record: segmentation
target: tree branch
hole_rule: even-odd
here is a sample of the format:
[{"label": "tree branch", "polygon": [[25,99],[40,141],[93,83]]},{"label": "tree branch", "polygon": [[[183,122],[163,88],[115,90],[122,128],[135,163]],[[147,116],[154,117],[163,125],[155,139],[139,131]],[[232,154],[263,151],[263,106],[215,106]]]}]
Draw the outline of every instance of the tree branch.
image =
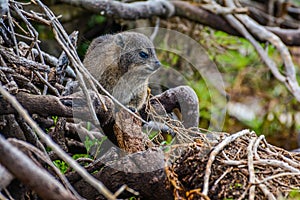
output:
[{"label": "tree branch", "polygon": [[116,18],[128,20],[134,20],[142,18],[149,18],[153,16],[168,17],[174,15],[174,7],[169,1],[161,0],[156,0],[140,2],[126,3],[121,2],[117,1],[95,0],[61,0],[62,2],[77,6],[82,7],[90,11],[103,15]]},{"label": "tree branch", "polygon": [[36,192],[41,198],[46,199],[71,199],[75,200],[76,198],[69,192],[56,180],[45,170],[40,168],[30,159],[23,153],[11,144],[0,135],[0,163],[4,166],[17,178]]},{"label": "tree branch", "polygon": [[[237,31],[220,15],[211,12],[206,9],[207,4],[196,6],[188,2],[175,0],[170,2],[161,0],[140,2],[126,3],[115,1],[111,1],[99,0],[95,1],[89,0],[61,0],[62,2],[77,6],[82,7],[97,14],[99,14],[115,18],[117,19],[132,20],[149,18],[155,16],[165,17],[176,16],[182,17],[210,27],[214,29],[223,31],[234,36],[244,36]],[[267,27],[272,32],[277,35],[286,45],[300,46],[299,33],[299,29],[283,29],[279,28],[275,29]],[[263,13],[254,8],[250,7],[249,10],[249,15],[257,20],[262,20],[263,25],[265,25],[269,18],[276,18]],[[260,39],[257,36],[256,39]],[[264,42],[265,40],[259,40]]]}]

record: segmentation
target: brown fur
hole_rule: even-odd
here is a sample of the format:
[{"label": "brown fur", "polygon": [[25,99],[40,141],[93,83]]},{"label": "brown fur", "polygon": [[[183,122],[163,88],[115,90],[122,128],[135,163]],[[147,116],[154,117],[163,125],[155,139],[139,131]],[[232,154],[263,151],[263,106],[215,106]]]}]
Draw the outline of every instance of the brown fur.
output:
[{"label": "brown fur", "polygon": [[83,62],[85,66],[90,72],[102,85],[109,92],[118,100],[123,104],[127,106],[132,107],[138,110],[146,100],[148,83],[149,77],[161,66],[156,56],[153,44],[145,35],[131,32],[124,32],[118,34],[101,36],[93,40],[87,52]]}]

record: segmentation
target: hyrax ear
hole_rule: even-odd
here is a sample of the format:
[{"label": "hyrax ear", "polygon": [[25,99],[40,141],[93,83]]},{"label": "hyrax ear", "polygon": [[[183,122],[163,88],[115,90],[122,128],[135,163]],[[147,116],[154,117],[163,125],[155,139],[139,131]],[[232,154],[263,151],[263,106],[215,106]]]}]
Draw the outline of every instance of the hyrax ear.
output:
[{"label": "hyrax ear", "polygon": [[113,36],[109,34],[101,36],[100,36],[94,39],[91,43],[88,50],[89,51],[93,50],[95,47],[102,43],[106,41],[112,40]]},{"label": "hyrax ear", "polygon": [[116,36],[116,40],[115,41],[118,46],[123,49],[125,45],[124,37],[120,34],[117,34]]}]

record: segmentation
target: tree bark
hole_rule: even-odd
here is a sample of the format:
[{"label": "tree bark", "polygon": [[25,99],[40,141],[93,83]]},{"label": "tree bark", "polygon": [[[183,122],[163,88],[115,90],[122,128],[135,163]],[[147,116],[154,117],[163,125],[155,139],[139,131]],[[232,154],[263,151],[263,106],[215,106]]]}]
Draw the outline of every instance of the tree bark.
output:
[{"label": "tree bark", "polygon": [[76,199],[69,191],[65,190],[63,186],[56,180],[45,170],[39,167],[30,159],[27,156],[12,145],[0,135],[0,161],[1,165],[5,166],[10,173],[20,180],[34,191],[43,199],[70,199],[74,200]]}]

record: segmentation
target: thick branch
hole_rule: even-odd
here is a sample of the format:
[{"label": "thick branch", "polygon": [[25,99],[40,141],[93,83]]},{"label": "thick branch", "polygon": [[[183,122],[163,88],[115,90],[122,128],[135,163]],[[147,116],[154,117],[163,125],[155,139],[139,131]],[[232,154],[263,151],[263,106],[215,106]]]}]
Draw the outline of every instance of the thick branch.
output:
[{"label": "thick branch", "polygon": [[[125,3],[117,1],[111,1],[99,0],[95,1],[89,0],[61,0],[62,2],[77,6],[82,7],[86,9],[95,13],[115,18],[119,18],[127,20],[134,20],[144,18],[149,18],[155,16],[165,17],[174,16],[180,16],[199,23],[235,36],[243,36],[238,32],[226,21],[222,15],[218,15],[208,11],[198,6],[193,5],[188,2],[180,1],[172,1],[170,2],[161,0],[129,3]],[[272,28],[268,29],[275,34],[287,45],[300,46],[299,34],[299,30],[295,29],[283,29],[279,28],[275,30]],[[250,14],[251,17],[255,17],[256,20],[263,18],[265,23],[268,17],[266,13],[263,17],[255,8],[249,8]],[[174,8],[176,10],[173,12]]]},{"label": "thick branch", "polygon": [[240,36],[239,32],[232,28],[228,23],[221,15],[217,15],[199,7],[197,7],[187,2],[181,1],[173,1],[172,3],[174,4],[175,8],[175,15],[178,16],[183,17],[188,19],[211,27],[217,30],[220,30],[235,36]]},{"label": "thick branch", "polygon": [[44,199],[76,199],[70,192],[66,191],[62,185],[58,182],[45,170],[40,168],[23,153],[16,148],[7,141],[0,135],[0,163],[8,169],[11,173],[25,184],[33,189],[38,195]]},{"label": "thick branch", "polygon": [[12,49],[7,48],[0,45],[0,53],[5,59],[9,61],[9,63],[12,63],[26,67],[32,70],[36,70],[45,71],[49,72],[50,71],[50,67],[47,65],[42,64],[25,58],[23,57],[18,56],[12,52]]},{"label": "thick branch", "polygon": [[[220,30],[232,35],[237,36],[243,36],[234,28],[226,21],[222,15],[217,15],[206,10],[200,7],[194,6],[187,2],[179,1],[173,1],[174,6],[176,11],[174,15],[183,17],[193,21],[198,22],[204,25],[206,25],[217,30]],[[300,46],[299,33],[299,29],[283,29],[278,27],[276,28],[267,27],[267,29],[275,34],[287,45]],[[256,13],[254,9],[249,8],[250,16],[254,16]],[[255,38],[261,41],[259,37]],[[262,16],[259,17],[262,18]]]},{"label": "thick branch", "polygon": [[95,0],[60,0],[63,2],[73,5],[79,6],[89,10],[93,12],[112,17],[124,19],[129,20],[133,20],[141,18],[149,18],[153,16],[157,16],[166,17],[173,15],[174,9],[173,5],[167,1],[161,0],[138,2],[131,3],[129,4],[117,1]]},{"label": "thick branch", "polygon": [[[129,187],[140,193],[140,197],[144,199],[173,199],[171,190],[168,186],[168,180],[165,173],[164,166],[164,155],[163,151],[159,148],[155,148],[145,151],[136,153],[125,156],[117,159],[116,157],[111,157],[110,152],[101,159],[107,165],[93,175],[103,182],[110,190],[115,192],[119,189],[121,185],[125,184]],[[74,184],[74,186],[80,194],[84,197],[88,199],[94,199],[99,198],[99,194],[96,190],[91,187],[86,187],[86,183],[83,179]],[[129,198],[133,194],[127,194],[122,198]],[[112,160],[113,159],[114,161],[107,162],[107,160]]]},{"label": "thick branch", "polygon": [[[193,89],[188,86],[178,86],[180,87],[173,88],[166,91],[165,92],[150,99],[150,103],[151,105],[157,113],[161,113],[163,108],[167,113],[170,113],[176,108],[180,109],[182,115],[182,119],[184,127],[187,128],[193,127],[197,127],[199,123],[199,107],[198,98],[196,94]],[[145,112],[146,106],[147,105],[144,105],[140,112],[141,115],[146,121],[147,117],[147,113]]]},{"label": "thick branch", "polygon": [[284,43],[287,45],[294,46],[299,46],[300,44],[300,29],[284,29],[277,27],[268,27],[267,25],[266,29],[278,36],[282,41]]},{"label": "thick branch", "polygon": [[133,153],[141,151],[145,151],[149,146],[152,146],[152,142],[151,142],[146,134],[142,132],[142,122],[138,119],[122,108],[120,111],[116,113],[116,123],[114,126],[114,132],[117,139],[118,145],[121,149],[129,153]]},{"label": "thick branch", "polygon": [[[31,114],[38,114],[46,117],[50,116],[71,117],[79,117],[86,120],[90,120],[90,117],[85,98],[82,93],[76,93],[72,95],[64,97],[57,97],[49,95],[34,95],[22,92],[21,92],[16,95],[17,99],[24,108]],[[99,101],[94,93],[90,92],[93,100],[93,104],[95,107],[97,115],[102,124],[106,124],[112,119],[113,115],[114,105],[112,101],[106,96],[102,96],[106,105],[108,109],[107,111],[104,111]],[[16,112],[12,106],[4,99],[0,99],[0,115],[12,114]]]}]

